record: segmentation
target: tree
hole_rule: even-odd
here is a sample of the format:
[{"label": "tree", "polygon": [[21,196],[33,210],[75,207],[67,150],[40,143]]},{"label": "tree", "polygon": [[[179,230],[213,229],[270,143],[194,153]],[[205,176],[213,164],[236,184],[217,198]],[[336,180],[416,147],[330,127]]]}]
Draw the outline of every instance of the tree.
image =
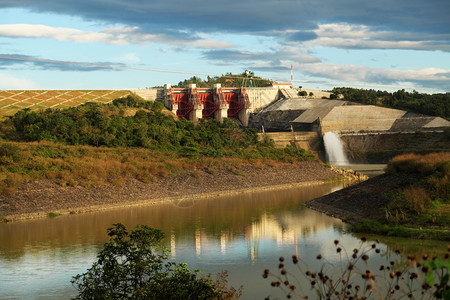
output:
[{"label": "tree", "polygon": [[164,235],[162,231],[141,224],[129,234],[124,225],[118,223],[108,230],[109,240],[99,254],[98,259],[86,273],[74,276],[71,282],[80,294],[74,299],[237,299],[240,295],[242,289],[227,288],[226,273],[219,274],[218,278],[215,282],[208,276],[199,276],[200,271],[190,271],[184,263],[167,262],[168,249],[161,244]]}]

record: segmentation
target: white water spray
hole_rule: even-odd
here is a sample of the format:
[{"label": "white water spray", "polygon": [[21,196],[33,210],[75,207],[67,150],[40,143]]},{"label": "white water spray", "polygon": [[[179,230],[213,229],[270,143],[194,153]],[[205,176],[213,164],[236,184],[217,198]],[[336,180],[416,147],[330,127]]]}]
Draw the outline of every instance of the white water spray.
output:
[{"label": "white water spray", "polygon": [[344,152],[342,141],[340,140],[339,135],[333,132],[326,132],[323,137],[324,144],[327,157],[328,160],[331,165],[348,165],[348,160]]}]

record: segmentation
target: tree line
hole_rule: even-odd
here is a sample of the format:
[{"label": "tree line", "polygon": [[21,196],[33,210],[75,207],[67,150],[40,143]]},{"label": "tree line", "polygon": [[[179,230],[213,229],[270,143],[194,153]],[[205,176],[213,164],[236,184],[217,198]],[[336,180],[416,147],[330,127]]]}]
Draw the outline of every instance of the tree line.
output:
[{"label": "tree line", "polygon": [[420,93],[414,90],[413,92],[408,92],[403,89],[392,93],[384,91],[369,89],[369,90],[344,87],[336,87],[332,91],[331,99],[337,99],[339,94],[343,95],[345,100],[364,104],[375,105],[418,113],[433,116],[438,116],[450,120],[450,94],[445,94],[441,93],[437,94],[432,94]]},{"label": "tree line", "polygon": [[[195,84],[199,88],[213,88],[215,84],[221,84],[222,87],[239,87],[245,85],[245,81],[249,82],[250,78],[246,77],[245,73],[239,74],[226,73],[225,75],[219,76],[207,76],[206,80],[201,79],[200,77],[194,76],[188,79],[179,82],[175,87],[185,88],[189,86],[189,84]],[[252,76],[252,84],[256,87],[266,87],[270,85],[273,81],[256,76]]]}]

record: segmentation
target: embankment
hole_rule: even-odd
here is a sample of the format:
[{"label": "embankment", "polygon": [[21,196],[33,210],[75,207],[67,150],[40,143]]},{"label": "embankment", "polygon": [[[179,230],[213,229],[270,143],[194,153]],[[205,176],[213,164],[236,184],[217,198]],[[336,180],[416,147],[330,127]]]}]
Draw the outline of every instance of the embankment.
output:
[{"label": "embankment", "polygon": [[342,175],[316,162],[301,162],[277,166],[263,165],[256,166],[248,165],[233,169],[227,168],[218,170],[213,174],[205,170],[197,169],[184,171],[182,175],[174,176],[158,177],[154,182],[146,183],[133,179],[129,179],[120,186],[116,186],[108,184],[96,188],[76,187],[62,187],[54,181],[38,181],[25,183],[18,187],[15,193],[8,195],[4,194],[0,195],[0,216],[3,221],[12,221],[24,219],[48,217],[49,213],[73,214],[116,207],[122,207],[148,204],[189,197],[203,197],[244,192],[252,190],[286,188],[291,186],[311,184],[318,184],[327,180],[343,178]]}]

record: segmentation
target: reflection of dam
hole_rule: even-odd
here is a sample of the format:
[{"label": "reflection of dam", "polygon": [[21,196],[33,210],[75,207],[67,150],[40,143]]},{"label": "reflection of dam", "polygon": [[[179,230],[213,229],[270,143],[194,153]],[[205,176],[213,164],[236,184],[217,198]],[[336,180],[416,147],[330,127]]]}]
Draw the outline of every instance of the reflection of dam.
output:
[{"label": "reflection of dam", "polygon": [[[252,261],[257,258],[261,241],[266,241],[275,242],[278,247],[285,245],[296,245],[301,238],[336,226],[342,226],[343,224],[340,220],[332,218],[320,213],[310,210],[303,210],[298,212],[284,212],[278,215],[270,213],[263,213],[258,220],[254,221],[243,229],[243,234],[237,234],[230,230],[221,232],[220,236],[215,236],[209,235],[201,228],[196,228],[193,238],[193,248],[197,257],[203,255],[207,252],[219,252],[223,255],[229,254],[228,250],[232,244],[237,243],[244,238],[247,246],[247,251]],[[177,248],[176,238],[172,234],[170,243],[171,251],[171,258],[176,259]]]},{"label": "reflection of dam", "polygon": [[258,250],[259,242],[264,239],[268,239],[276,241],[277,246],[289,244],[297,244],[299,239],[303,236],[316,233],[329,228],[337,224],[342,224],[342,222],[336,219],[333,219],[315,211],[305,211],[301,215],[284,213],[280,216],[265,214],[261,216],[261,220],[257,222],[253,222],[250,226],[246,228],[245,236],[252,260],[258,256]]}]

